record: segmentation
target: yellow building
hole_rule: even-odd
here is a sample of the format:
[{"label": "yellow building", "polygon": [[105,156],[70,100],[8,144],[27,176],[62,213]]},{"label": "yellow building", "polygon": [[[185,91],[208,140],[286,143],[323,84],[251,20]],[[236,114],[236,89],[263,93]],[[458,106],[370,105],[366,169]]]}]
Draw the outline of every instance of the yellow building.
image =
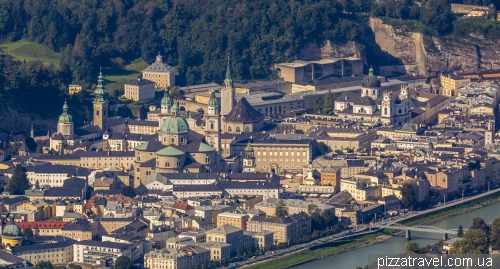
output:
[{"label": "yellow building", "polygon": [[11,247],[20,246],[22,245],[22,241],[23,237],[21,230],[15,223],[14,220],[14,216],[13,214],[9,214],[9,222],[2,230],[2,236],[1,234],[2,241],[2,245]]},{"label": "yellow building", "polygon": [[465,78],[458,76],[454,74],[450,74],[446,75],[442,75],[440,76],[440,80],[442,88],[440,94],[443,95],[452,97],[458,95],[458,88],[464,83],[470,82],[470,79]]},{"label": "yellow building", "polygon": [[164,63],[161,55],[158,55],[155,62],[142,71],[142,78],[152,81],[156,83],[156,88],[171,87],[175,85],[175,69],[172,67]]},{"label": "yellow building", "polygon": [[71,84],[73,85],[69,85],[69,94],[71,95],[76,94],[82,91],[82,86],[78,85],[75,85]]},{"label": "yellow building", "polygon": [[479,105],[475,107],[474,107],[470,110],[470,114],[475,115],[494,115],[494,108],[492,105],[488,104],[482,104],[484,105]]}]

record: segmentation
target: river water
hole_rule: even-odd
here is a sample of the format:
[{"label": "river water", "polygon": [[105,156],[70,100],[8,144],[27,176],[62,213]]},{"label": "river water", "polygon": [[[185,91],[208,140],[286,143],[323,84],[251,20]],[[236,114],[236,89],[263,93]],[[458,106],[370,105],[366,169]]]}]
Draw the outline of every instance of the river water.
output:
[{"label": "river water", "polygon": [[[358,266],[363,267],[368,264],[368,254],[395,254],[404,253],[408,242],[405,239],[405,234],[401,233],[384,242],[339,254],[331,256],[292,267],[294,269],[326,268],[339,269],[354,269]],[[471,212],[449,218],[439,222],[429,225],[449,229],[457,229],[460,224],[466,229],[472,224],[472,219],[476,217],[483,218],[487,224],[500,216],[500,204],[493,204]],[[430,233],[424,233],[411,231],[412,240],[409,242],[416,242],[421,246],[431,245],[444,237],[440,234]]]}]

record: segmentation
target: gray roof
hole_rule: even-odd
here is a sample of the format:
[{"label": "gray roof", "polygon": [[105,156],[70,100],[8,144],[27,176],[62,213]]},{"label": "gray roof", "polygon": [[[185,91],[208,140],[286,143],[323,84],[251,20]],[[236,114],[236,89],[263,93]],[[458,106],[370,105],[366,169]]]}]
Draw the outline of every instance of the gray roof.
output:
[{"label": "gray roof", "polygon": [[142,71],[153,72],[175,72],[175,69],[172,67],[162,62],[155,61],[154,63],[153,63],[145,69]]},{"label": "gray roof", "polygon": [[90,246],[102,247],[120,249],[124,249],[129,248],[134,246],[131,244],[119,243],[113,242],[109,242],[91,241],[79,241],[81,242],[77,242],[74,244]]},{"label": "gray roof", "polygon": [[215,228],[205,232],[208,233],[217,233],[228,234],[236,232],[243,231],[243,229],[227,224]]},{"label": "gray roof", "polygon": [[129,81],[126,85],[130,85],[139,86],[150,84],[155,84],[155,82],[145,79],[141,79],[137,78]]}]

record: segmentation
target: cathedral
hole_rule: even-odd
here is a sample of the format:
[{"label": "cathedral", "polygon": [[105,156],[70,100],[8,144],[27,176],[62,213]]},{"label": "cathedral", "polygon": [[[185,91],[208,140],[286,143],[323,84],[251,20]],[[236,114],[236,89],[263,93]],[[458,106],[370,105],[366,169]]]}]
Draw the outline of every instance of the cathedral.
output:
[{"label": "cathedral", "polygon": [[402,86],[399,93],[393,92],[381,92],[381,84],[377,76],[373,75],[373,68],[370,68],[368,75],[363,78],[362,83],[361,93],[355,92],[343,92],[335,101],[335,114],[340,118],[351,119],[355,119],[363,121],[369,121],[382,123],[394,126],[402,126],[410,122],[411,112],[411,99],[408,86]]}]

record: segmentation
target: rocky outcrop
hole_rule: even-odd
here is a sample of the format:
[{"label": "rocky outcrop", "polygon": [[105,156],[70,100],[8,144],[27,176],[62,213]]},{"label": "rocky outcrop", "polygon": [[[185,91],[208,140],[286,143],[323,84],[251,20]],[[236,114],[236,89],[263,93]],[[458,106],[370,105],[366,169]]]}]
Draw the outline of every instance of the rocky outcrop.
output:
[{"label": "rocky outcrop", "polygon": [[500,44],[492,41],[486,40],[480,36],[472,36],[468,39],[462,38],[436,38],[419,33],[409,32],[383,23],[381,19],[371,18],[362,23],[363,35],[363,45],[350,41],[326,41],[320,44],[316,42],[311,42],[305,45],[299,54],[299,59],[310,60],[328,57],[347,57],[352,56],[363,57],[366,63],[378,67],[380,75],[391,76],[400,75],[405,73],[432,76],[443,72],[456,71],[472,71],[496,69],[500,69],[500,60],[497,56],[500,52]]}]

